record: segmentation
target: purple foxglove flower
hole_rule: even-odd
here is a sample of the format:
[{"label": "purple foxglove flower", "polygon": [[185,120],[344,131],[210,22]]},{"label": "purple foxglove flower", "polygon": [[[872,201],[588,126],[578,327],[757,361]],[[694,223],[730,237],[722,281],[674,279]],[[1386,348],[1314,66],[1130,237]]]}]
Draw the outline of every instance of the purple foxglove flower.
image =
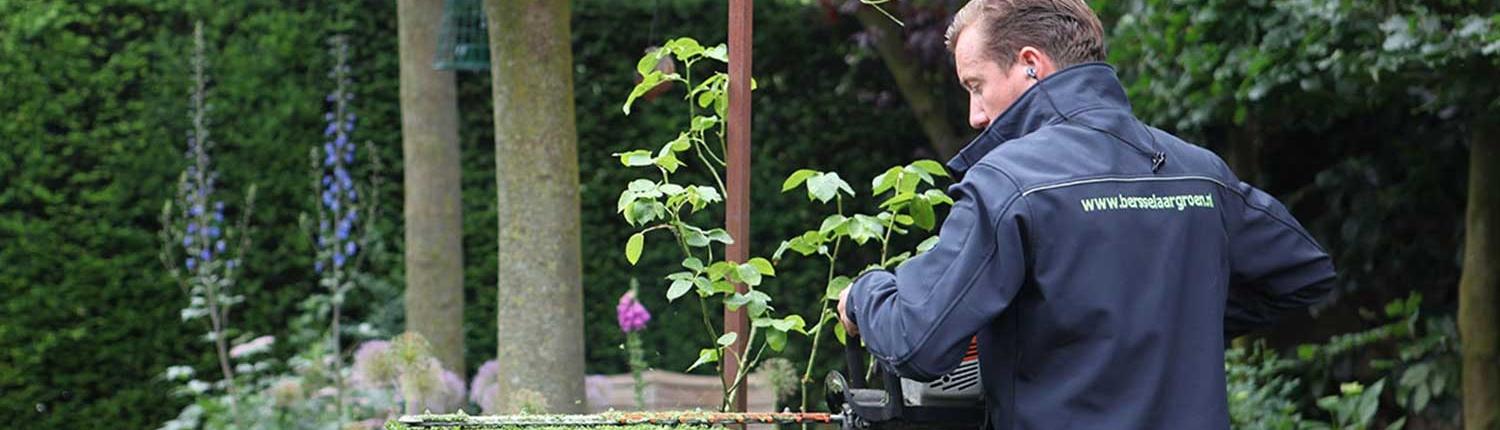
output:
[{"label": "purple foxglove flower", "polygon": [[333,257],[333,261],[335,268],[342,267],[345,261],[345,257],[341,250],[335,250]]},{"label": "purple foxglove flower", "polygon": [[191,235],[196,233],[198,229],[198,225],[194,222],[189,222],[186,227],[186,234]]},{"label": "purple foxglove flower", "polygon": [[650,314],[645,308],[636,298],[634,291],[628,291],[621,297],[617,306],[617,318],[619,326],[623,332],[629,333],[641,330],[650,319]]},{"label": "purple foxglove flower", "polygon": [[345,244],[345,254],[351,256],[355,255],[357,248],[356,244],[352,241]]},{"label": "purple foxglove flower", "polygon": [[188,270],[195,270],[196,268],[196,260],[190,257],[185,259],[185,265]]},{"label": "purple foxglove flower", "polygon": [[215,244],[215,252],[220,253],[224,253],[226,246],[225,240],[218,240]]}]

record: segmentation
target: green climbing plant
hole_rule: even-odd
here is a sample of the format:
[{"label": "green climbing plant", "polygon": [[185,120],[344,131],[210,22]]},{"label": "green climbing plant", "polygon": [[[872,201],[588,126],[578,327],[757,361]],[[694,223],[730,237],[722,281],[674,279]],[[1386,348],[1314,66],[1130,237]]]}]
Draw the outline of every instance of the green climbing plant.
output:
[{"label": "green climbing plant", "polygon": [[[687,370],[710,364],[722,367],[722,359],[732,354],[742,366],[724,388],[724,408],[742,386],[748,374],[768,348],[775,353],[783,352],[792,334],[810,337],[812,345],[801,381],[801,410],[807,409],[807,390],[818,346],[829,322],[838,320],[828,305],[864,270],[892,268],[937,244],[935,235],[920,244],[916,250],[891,254],[893,236],[907,234],[914,228],[929,232],[937,225],[935,207],[953,202],[937,185],[937,178],[949,176],[940,163],[928,159],[890,168],[871,181],[871,196],[887,196],[873,214],[846,212],[845,199],[855,197],[854,188],[837,173],[803,169],[792,172],[782,185],[783,193],[805,187],[809,201],[833,205],[836,212],[823,219],[821,225],[782,242],[772,258],[752,257],[743,262],[725,261],[721,249],[736,240],[719,224],[702,218],[711,206],[721,203],[726,192],[723,178],[729,76],[716,70],[697,82],[691,76],[699,64],[728,64],[725,45],[706,47],[691,38],[676,38],[645,54],[636,65],[640,78],[621,109],[628,115],[633,102],[661,85],[684,84],[688,128],[655,149],[639,149],[613,154],[623,166],[651,172],[629,182],[620,194],[616,209],[637,231],[625,241],[624,256],[633,265],[638,262],[648,238],[668,232],[674,246],[682,252],[681,271],[667,275],[666,297],[672,303],[694,292],[709,345]],[[762,284],[776,275],[775,265],[788,250],[807,256],[818,255],[827,260],[828,269],[821,309],[817,315],[806,317],[794,314],[779,316]],[[720,304],[731,310],[746,309],[751,325],[743,352],[732,349],[741,334],[717,330],[711,322],[710,304]],[[880,246],[879,260],[855,272],[840,274],[839,254],[849,244]],[[680,180],[689,166],[706,171],[713,183],[701,184]],[[663,70],[656,65],[671,58],[682,64],[681,73]],[[841,326],[831,328],[841,342],[847,341]],[[745,284],[745,292],[736,291],[735,284]]]}]

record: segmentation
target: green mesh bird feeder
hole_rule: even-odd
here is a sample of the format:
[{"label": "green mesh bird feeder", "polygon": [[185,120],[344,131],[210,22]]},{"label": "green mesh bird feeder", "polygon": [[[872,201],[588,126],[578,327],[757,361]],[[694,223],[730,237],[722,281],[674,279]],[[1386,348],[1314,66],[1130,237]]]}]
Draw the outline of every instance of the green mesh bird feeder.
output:
[{"label": "green mesh bird feeder", "polygon": [[445,0],[441,26],[433,65],[437,70],[482,71],[489,69],[489,55],[487,25],[482,0]]}]

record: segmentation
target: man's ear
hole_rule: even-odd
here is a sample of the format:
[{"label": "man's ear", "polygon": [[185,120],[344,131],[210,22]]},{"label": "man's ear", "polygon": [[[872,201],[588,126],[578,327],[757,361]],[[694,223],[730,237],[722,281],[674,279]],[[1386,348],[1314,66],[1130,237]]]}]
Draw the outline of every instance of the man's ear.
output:
[{"label": "man's ear", "polygon": [[1017,58],[1017,62],[1022,66],[1034,69],[1038,80],[1046,78],[1057,70],[1053,61],[1046,53],[1035,47],[1030,46],[1026,46],[1021,49]]}]

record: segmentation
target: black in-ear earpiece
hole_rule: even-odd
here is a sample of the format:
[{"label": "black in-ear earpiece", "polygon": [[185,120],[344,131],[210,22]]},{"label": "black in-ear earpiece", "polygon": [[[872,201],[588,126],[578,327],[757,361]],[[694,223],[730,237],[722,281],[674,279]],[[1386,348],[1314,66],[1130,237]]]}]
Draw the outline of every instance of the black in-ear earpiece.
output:
[{"label": "black in-ear earpiece", "polygon": [[1034,68],[1032,67],[1026,67],[1025,72],[1027,77],[1034,80],[1038,79],[1038,77]]}]

